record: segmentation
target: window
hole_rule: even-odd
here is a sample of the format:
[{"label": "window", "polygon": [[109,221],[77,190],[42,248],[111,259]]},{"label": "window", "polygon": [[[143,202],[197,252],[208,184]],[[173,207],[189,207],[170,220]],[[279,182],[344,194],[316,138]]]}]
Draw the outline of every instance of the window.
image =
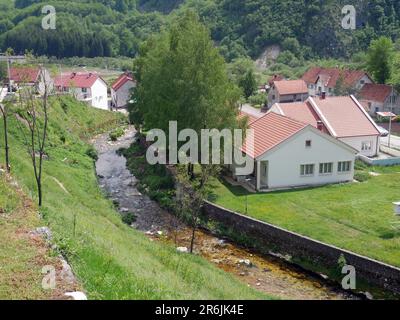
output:
[{"label": "window", "polygon": [[321,163],[319,166],[319,173],[322,174],[332,174],[333,170],[333,163]]},{"label": "window", "polygon": [[87,88],[82,88],[82,92],[85,93],[87,93]]},{"label": "window", "polygon": [[351,171],[351,167],[352,163],[351,161],[346,161],[344,162],[339,162],[338,165],[338,172],[344,173],[345,172],[349,172]]},{"label": "window", "polygon": [[310,148],[312,145],[312,141],[310,140],[306,140],[305,144],[306,148]]},{"label": "window", "polygon": [[361,150],[364,151],[368,151],[372,150],[372,142],[370,141],[366,141],[368,142],[362,142],[362,145]]},{"label": "window", "polygon": [[311,83],[309,86],[310,89],[313,89],[314,87],[313,83],[312,85]]},{"label": "window", "polygon": [[301,165],[300,172],[301,170],[301,176],[310,176],[314,175],[314,164],[309,164],[305,165]]},{"label": "window", "polygon": [[272,95],[272,100],[275,100],[276,99],[275,95]]},{"label": "window", "polygon": [[361,85],[365,84],[365,82],[366,81],[362,80],[360,82]]}]

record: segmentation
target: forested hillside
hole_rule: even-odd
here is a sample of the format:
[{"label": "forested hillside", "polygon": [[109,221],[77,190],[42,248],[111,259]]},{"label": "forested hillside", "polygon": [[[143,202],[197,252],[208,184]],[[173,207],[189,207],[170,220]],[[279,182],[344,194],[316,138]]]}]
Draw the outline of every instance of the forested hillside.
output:
[{"label": "forested hillside", "polygon": [[[85,56],[133,56],[137,53],[140,43],[188,8],[195,10],[210,29],[213,38],[220,47],[223,54],[228,60],[243,56],[257,57],[267,45],[278,44],[298,57],[347,57],[361,50],[365,50],[374,38],[385,34],[396,41],[400,33],[400,0],[328,0],[324,1],[316,0],[175,0],[171,1],[155,0],[82,0],[78,1],[0,0],[0,49],[4,50],[11,47],[17,52],[32,50],[37,55],[46,55],[60,57]],[[41,30],[42,8],[43,4],[53,4],[57,11],[57,30]],[[353,4],[357,10],[357,30],[342,29],[342,7],[347,4]]]}]

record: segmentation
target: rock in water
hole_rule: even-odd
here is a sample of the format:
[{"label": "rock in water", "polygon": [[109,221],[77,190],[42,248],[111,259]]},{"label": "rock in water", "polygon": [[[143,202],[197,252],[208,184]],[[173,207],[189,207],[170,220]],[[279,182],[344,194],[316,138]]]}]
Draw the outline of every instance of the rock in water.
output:
[{"label": "rock in water", "polygon": [[183,253],[188,253],[189,251],[187,247],[178,247],[177,250],[178,252]]},{"label": "rock in water", "polygon": [[72,297],[73,300],[78,300],[76,301],[80,300],[78,301],[88,300],[86,295],[82,292],[69,292],[65,293],[65,296]]}]

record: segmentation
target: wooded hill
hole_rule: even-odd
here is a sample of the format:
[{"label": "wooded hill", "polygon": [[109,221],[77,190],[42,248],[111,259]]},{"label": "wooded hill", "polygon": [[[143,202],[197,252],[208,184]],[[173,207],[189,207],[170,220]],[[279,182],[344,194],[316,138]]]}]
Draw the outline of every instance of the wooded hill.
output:
[{"label": "wooded hill", "polygon": [[[348,57],[357,52],[366,49],[372,40],[382,35],[389,36],[396,42],[400,34],[400,2],[396,0],[328,0],[324,1],[316,0],[175,0],[171,1],[155,0],[82,0],[78,1],[0,0],[0,51],[11,47],[18,53],[33,49],[34,54],[61,57],[83,56],[87,57],[102,56],[134,56],[137,52],[141,42],[170,22],[184,10],[190,8],[197,12],[210,30],[213,38],[228,61],[243,56],[256,57],[262,53],[266,46],[273,44],[281,45],[298,57],[312,58],[321,57]],[[42,30],[41,25],[43,4],[53,4],[57,11],[57,30]],[[342,29],[342,7],[347,4],[353,4],[357,10],[357,30]]]}]

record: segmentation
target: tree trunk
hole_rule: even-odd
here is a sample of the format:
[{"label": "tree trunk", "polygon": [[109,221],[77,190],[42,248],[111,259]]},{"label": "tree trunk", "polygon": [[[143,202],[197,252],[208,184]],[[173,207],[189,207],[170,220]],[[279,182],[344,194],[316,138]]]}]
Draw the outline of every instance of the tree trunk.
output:
[{"label": "tree trunk", "polygon": [[9,174],[11,170],[9,158],[9,151],[8,138],[7,119],[7,115],[5,111],[3,111],[4,132],[5,147],[5,151],[6,169]]},{"label": "tree trunk", "polygon": [[192,232],[191,242],[190,247],[190,254],[193,254],[194,246],[195,239],[195,235],[197,227],[196,223],[193,227]]},{"label": "tree trunk", "polygon": [[38,179],[37,181],[38,195],[38,199],[39,197],[38,203],[39,207],[42,207],[42,188],[41,179]]}]

